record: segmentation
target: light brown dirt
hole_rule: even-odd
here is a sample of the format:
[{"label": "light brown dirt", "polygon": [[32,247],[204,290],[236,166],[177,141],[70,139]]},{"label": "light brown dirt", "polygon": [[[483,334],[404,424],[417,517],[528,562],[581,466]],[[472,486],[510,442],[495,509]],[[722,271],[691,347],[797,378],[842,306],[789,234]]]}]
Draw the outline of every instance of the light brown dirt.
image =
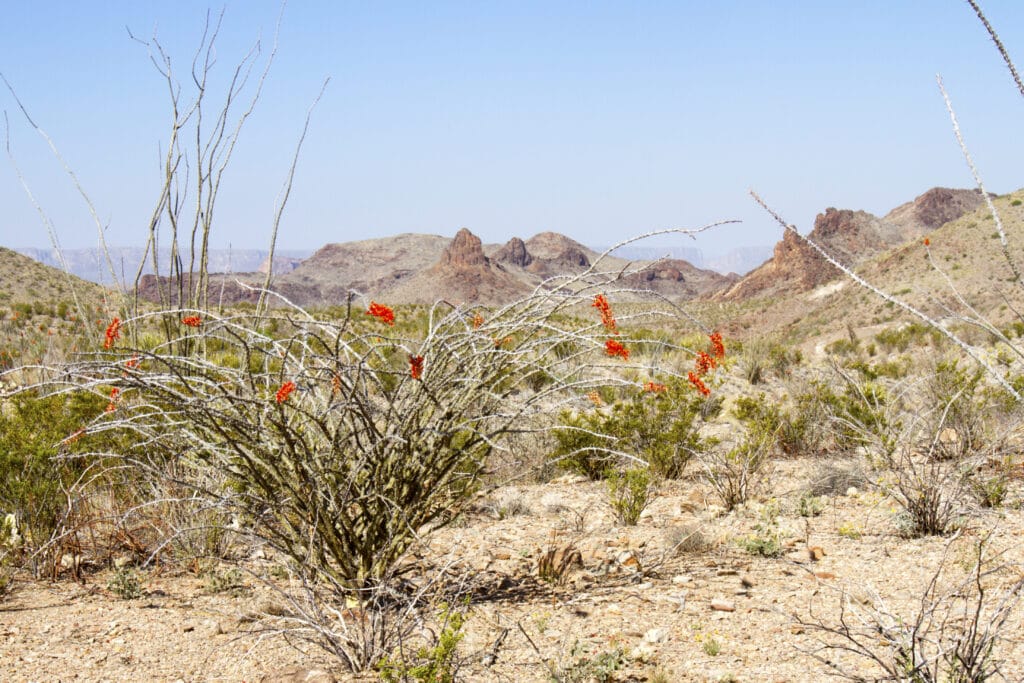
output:
[{"label": "light brown dirt", "polygon": [[[797,682],[825,680],[829,670],[806,653],[818,647],[821,635],[796,624],[797,618],[836,623],[841,589],[865,598],[874,590],[893,609],[908,618],[918,606],[925,585],[945,558],[949,581],[964,575],[975,542],[986,533],[1008,568],[987,583],[992,595],[1019,578],[1024,565],[1024,519],[1017,490],[1003,509],[975,512],[955,538],[903,539],[893,531],[894,503],[875,492],[860,491],[828,497],[821,515],[807,519],[798,515],[798,498],[814,464],[805,460],[779,462],[768,496],[728,515],[715,506],[706,489],[692,481],[667,482],[636,527],[619,526],[607,505],[604,484],[564,477],[549,483],[506,487],[492,493],[474,512],[432,536],[420,554],[437,562],[457,560],[450,572],[476,588],[459,653],[464,661],[458,681],[547,681],[553,668],[567,680],[601,655],[622,651],[622,665],[609,680],[642,681],[662,674],[667,681],[736,681]],[[268,587],[247,577],[243,589],[211,594],[209,580],[182,570],[141,570],[143,598],[123,601],[106,588],[110,574],[88,575],[85,585],[23,581],[0,603],[0,679],[8,681],[260,681],[311,680],[351,680],[324,653],[274,632],[280,623],[266,613],[249,620],[273,596]],[[778,526],[787,549],[781,558],[749,555],[736,541],[756,532],[767,505],[779,508]],[[537,578],[537,560],[545,548],[578,547],[584,563],[557,585]],[[1006,638],[998,651],[1007,681],[1024,680],[1024,629],[1016,612],[1004,628]],[[671,552],[684,530],[699,530],[709,545],[698,552]],[[848,656],[833,660],[871,679],[880,672]],[[481,660],[506,629],[493,665]],[[712,602],[731,603],[735,611],[714,611]]]}]

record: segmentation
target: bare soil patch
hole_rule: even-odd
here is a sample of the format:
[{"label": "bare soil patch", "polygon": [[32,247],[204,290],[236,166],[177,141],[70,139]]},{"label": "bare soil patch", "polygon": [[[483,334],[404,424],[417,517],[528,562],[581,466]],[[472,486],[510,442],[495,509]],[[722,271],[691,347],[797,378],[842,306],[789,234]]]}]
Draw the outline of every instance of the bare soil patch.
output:
[{"label": "bare soil patch", "polygon": [[[698,481],[666,482],[636,527],[619,526],[606,502],[605,484],[564,477],[549,483],[507,487],[493,492],[468,515],[434,535],[418,553],[424,563],[452,562],[451,575],[474,590],[459,654],[464,659],[458,681],[547,681],[553,670],[569,681],[606,672],[611,680],[736,681],[802,682],[827,679],[829,668],[805,653],[818,649],[823,635],[797,623],[798,619],[836,623],[842,590],[867,605],[880,599],[899,614],[912,615],[930,578],[944,561],[949,582],[967,575],[977,539],[990,534],[989,546],[1008,567],[987,581],[990,596],[1019,579],[1024,565],[1024,518],[1017,489],[1003,509],[976,511],[953,538],[902,539],[896,531],[894,502],[871,490],[846,490],[822,497],[820,515],[801,516],[799,500],[817,463],[800,460],[777,463],[771,496],[726,514]],[[142,597],[124,601],[108,588],[110,572],[87,576],[85,583],[19,581],[0,604],[0,679],[14,681],[73,680],[235,681],[352,680],[322,652],[284,634],[274,591],[246,572],[236,588],[212,590],[211,580],[182,569],[138,570]],[[1024,680],[1024,627],[1019,612],[1006,623],[998,653],[1006,680]],[[752,555],[742,540],[763,535],[773,510],[782,553],[778,558]],[[570,567],[559,582],[538,577],[538,558],[558,552]],[[863,661],[835,654],[832,660],[871,679],[879,673]],[[250,559],[242,566],[263,574],[268,560]],[[580,566],[564,555],[578,549]]]}]

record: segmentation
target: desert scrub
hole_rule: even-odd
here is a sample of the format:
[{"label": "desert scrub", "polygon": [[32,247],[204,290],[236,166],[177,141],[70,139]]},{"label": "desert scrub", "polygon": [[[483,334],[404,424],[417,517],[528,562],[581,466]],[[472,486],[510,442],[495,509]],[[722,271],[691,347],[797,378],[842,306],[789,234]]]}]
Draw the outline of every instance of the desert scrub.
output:
[{"label": "desert scrub", "polygon": [[[75,526],[71,517],[78,513],[78,505],[86,492],[82,491],[83,475],[102,464],[92,453],[116,448],[117,443],[112,434],[89,429],[109,404],[108,398],[86,391],[73,391],[68,393],[44,396],[29,392],[14,395],[7,400],[0,411],[0,512],[13,515],[22,540],[18,550],[31,558],[37,574],[50,559],[50,553],[39,554],[62,528],[66,530]],[[102,477],[94,477],[92,483],[98,486]]]},{"label": "desert scrub", "polygon": [[645,468],[631,468],[622,472],[612,471],[607,475],[608,501],[618,521],[629,526],[635,526],[655,493],[655,483],[650,472]]},{"label": "desert scrub", "polygon": [[383,658],[377,666],[381,680],[387,683],[414,681],[425,683],[455,683],[459,665],[457,654],[457,646],[464,636],[463,629],[466,620],[465,605],[462,610],[457,610],[442,602],[438,610],[437,615],[440,631],[432,643],[423,645],[416,649],[415,653],[400,652],[395,655]]},{"label": "desert scrub", "polygon": [[[141,319],[113,320],[107,325],[103,351],[70,367],[70,384],[109,392],[109,404],[101,412],[103,429],[132,435],[134,443],[120,454],[155,480],[168,480],[167,462],[175,463],[174,484],[193,487],[189,495],[221,518],[241,521],[227,532],[253,536],[286,559],[299,574],[294,630],[334,654],[351,670],[369,669],[415,628],[425,592],[397,605],[394,592],[408,549],[432,531],[464,519],[490,468],[491,454],[508,448],[507,436],[535,429],[548,432],[551,406],[578,404],[604,386],[635,387],[629,356],[642,344],[615,332],[610,308],[586,322],[565,313],[593,295],[564,296],[540,289],[528,298],[494,311],[468,310],[441,303],[423,310],[423,319],[404,324],[399,312],[379,302],[357,303],[353,294],[341,320],[324,320],[298,314],[218,314],[196,310],[147,314]],[[604,466],[623,453],[608,440],[622,437],[649,458],[653,471],[677,475],[700,441],[695,423],[704,399],[679,379],[677,391],[630,391],[630,398],[600,417],[611,420],[610,434],[585,449]],[[145,330],[154,318],[179,334],[151,348],[133,347],[137,325]],[[323,615],[354,605],[367,618],[325,622]],[[636,475],[629,475],[627,490],[635,493]]]},{"label": "desert scrub", "polygon": [[561,416],[561,426],[554,432],[557,443],[551,457],[563,468],[596,479],[603,478],[609,469],[629,463],[646,464],[658,476],[673,479],[681,476],[691,458],[708,447],[708,442],[700,436],[701,414],[706,404],[713,400],[698,395],[682,381],[675,380],[662,385],[651,382],[625,399],[616,401],[610,406],[593,406],[585,412],[564,411]]},{"label": "desert scrub", "polygon": [[700,457],[704,479],[711,487],[727,511],[733,510],[737,506],[747,501],[752,495],[766,484],[770,471],[770,455],[773,445],[772,436],[748,430],[747,434],[733,447],[726,449],[721,446],[706,450]]},{"label": "desert scrub", "polygon": [[754,528],[754,533],[738,539],[737,544],[749,554],[769,558],[773,558],[781,556],[783,552],[782,536],[778,523],[779,508],[777,502],[771,501],[763,506],[759,514],[760,519]]}]

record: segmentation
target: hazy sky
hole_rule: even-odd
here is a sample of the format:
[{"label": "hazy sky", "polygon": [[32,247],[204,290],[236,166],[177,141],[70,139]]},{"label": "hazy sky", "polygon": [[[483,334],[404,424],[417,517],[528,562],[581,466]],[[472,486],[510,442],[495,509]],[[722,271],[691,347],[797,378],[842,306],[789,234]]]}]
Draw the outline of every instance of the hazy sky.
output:
[{"label": "hazy sky", "polygon": [[[743,224],[718,229],[696,244],[710,254],[745,244],[773,244],[782,232],[745,195],[753,187],[801,229],[809,230],[817,213],[830,206],[884,213],[935,185],[971,186],[934,79],[941,72],[989,190],[1004,193],[1024,185],[1024,103],[982,27],[966,4],[957,0],[814,2],[336,2],[294,0],[284,8],[278,51],[262,99],[245,128],[224,182],[213,235],[215,246],[266,248],[274,206],[308,107],[326,76],[332,79],[312,121],[278,244],[292,249],[412,231],[452,235],[464,225],[490,243],[553,229],[594,246],[665,227],[693,227],[719,219],[741,219]],[[96,205],[111,245],[139,244],[161,182],[159,162],[170,121],[166,87],[149,61],[145,47],[129,39],[126,30],[164,42],[186,87],[189,61],[202,29],[207,5],[193,1],[7,2],[0,25],[0,68],[37,122],[50,134]],[[0,90],[0,107],[8,113],[12,154],[67,247],[95,246],[98,235],[86,208],[42,139],[27,124],[7,90]],[[227,4],[214,77],[218,85],[261,33],[266,57],[281,5],[253,0]],[[0,159],[0,245],[48,246],[44,227],[5,156]],[[987,0],[982,4],[1010,50],[1024,64],[1024,2]]]}]

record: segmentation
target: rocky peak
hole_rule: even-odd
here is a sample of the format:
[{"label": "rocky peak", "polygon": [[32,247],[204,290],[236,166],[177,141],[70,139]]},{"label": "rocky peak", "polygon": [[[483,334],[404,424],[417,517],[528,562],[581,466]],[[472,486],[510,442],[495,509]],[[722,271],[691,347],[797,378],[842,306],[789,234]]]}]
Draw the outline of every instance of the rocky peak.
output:
[{"label": "rocky peak", "polygon": [[454,268],[489,267],[489,260],[484,253],[481,240],[467,229],[462,227],[458,232],[450,244],[444,251],[441,257],[440,264]]},{"label": "rocky peak", "polygon": [[533,261],[533,257],[528,250],[523,240],[518,237],[513,237],[497,252],[494,255],[495,260],[524,268],[530,265]]},{"label": "rocky peak", "polygon": [[917,238],[980,207],[984,202],[984,198],[979,190],[936,187],[908,202],[894,209],[885,217],[885,221],[901,227],[903,241]]}]

